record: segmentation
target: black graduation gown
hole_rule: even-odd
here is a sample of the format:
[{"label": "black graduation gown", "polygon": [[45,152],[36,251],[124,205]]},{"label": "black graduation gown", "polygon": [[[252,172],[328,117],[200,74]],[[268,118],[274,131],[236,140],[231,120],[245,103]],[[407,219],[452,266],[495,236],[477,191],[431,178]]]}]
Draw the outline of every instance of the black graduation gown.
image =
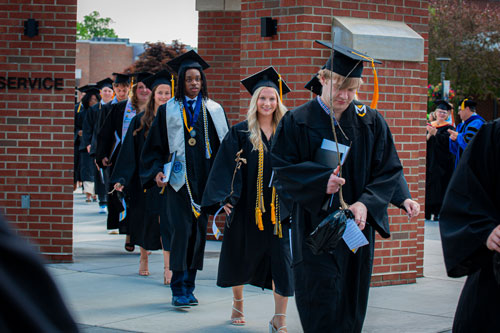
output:
[{"label": "black graduation gown", "polygon": [[431,214],[438,215],[441,207],[445,192],[454,169],[454,158],[449,149],[449,136],[448,129],[454,130],[454,127],[450,125],[445,125],[437,128],[437,132],[435,136],[431,136],[427,142],[426,165],[426,180],[425,203],[425,218],[430,220]]},{"label": "black graduation gown", "polygon": [[79,136],[78,142],[79,160],[80,168],[79,166],[80,177],[80,181],[94,182],[94,171],[95,167],[93,161],[88,152],[86,148],[86,142],[84,138],[84,124],[87,117],[91,112],[90,108],[85,109],[82,105],[81,111],[76,114],[76,121],[75,130],[77,129],[82,131],[82,136]]},{"label": "black graduation gown", "polygon": [[80,121],[81,117],[78,115],[81,110],[83,110],[83,104],[82,106],[80,102],[75,105],[74,114],[74,183],[81,181],[80,172],[80,156],[79,151],[80,141],[80,137],[78,133],[81,129],[81,125]]},{"label": "black graduation gown", "polygon": [[31,247],[31,246],[12,232],[8,227],[2,216],[0,216],[0,332],[78,332],[78,329],[55,284],[43,264],[41,259]]},{"label": "black graduation gown", "polygon": [[111,179],[111,184],[120,183],[125,186],[124,191],[127,207],[127,216],[130,238],[130,242],[138,245],[147,250],[157,250],[161,248],[160,239],[159,210],[146,210],[148,199],[153,201],[159,204],[159,198],[154,198],[159,195],[158,189],[152,188],[144,192],[139,176],[139,168],[140,156],[145,139],[145,130],[144,128],[135,135],[133,134],[136,129],[140,127],[143,111],[132,119],[118,155]]},{"label": "black graduation gown", "polygon": [[[274,235],[274,226],[271,221],[271,207],[272,187],[269,186],[272,171],[270,156],[270,143],[262,132],[262,140],[268,150],[264,150],[263,193],[266,212],[262,214],[264,230],[259,232],[255,219],[255,211],[257,190],[256,181],[258,170],[258,150],[253,150],[253,146],[249,138],[248,123],[245,121],[232,127],[222,143],[209,176],[203,196],[202,205],[211,215],[224,204],[229,201],[234,207],[230,220],[226,222],[218,269],[217,285],[221,287],[228,287],[249,284],[263,288],[272,289],[272,281],[274,281],[277,293],[283,296],[293,296],[293,291],[290,247],[289,240],[289,222],[288,215],[282,208],[281,212],[283,233],[282,239]],[[241,157],[246,159],[247,164],[243,164],[235,177],[233,185],[233,193],[230,197],[236,154],[243,148]]]},{"label": "black graduation gown", "polygon": [[[170,252],[170,270],[183,271],[190,269],[202,270],[207,228],[208,215],[202,212],[200,216],[196,219],[192,213],[190,199],[185,185],[177,192],[168,184],[165,189],[166,199],[166,219],[171,233]],[[201,113],[193,127],[197,134],[195,138],[197,142],[195,146],[188,145],[189,134],[184,127],[185,151],[188,178],[194,201],[199,204],[202,196],[209,173],[220,144],[211,116],[207,109],[208,125],[208,132],[212,153],[210,160],[205,158],[203,117]],[[142,151],[140,175],[143,184],[147,189],[156,186],[155,177],[162,169],[170,154],[166,122],[166,105],[164,104],[158,109]]]},{"label": "black graduation gown", "polygon": [[339,143],[348,145],[352,141],[350,152],[344,164],[342,177],[347,180],[343,188],[344,199],[348,205],[360,200],[368,209],[367,223],[363,232],[370,244],[359,249],[355,255],[341,241],[333,253],[314,256],[305,243],[305,238],[321,221],[326,215],[339,207],[339,194],[334,195],[333,204],[327,213],[321,210],[326,197],[326,184],[333,170],[314,161],[315,152],[320,148],[323,138],[334,141],[330,118],[315,99],[285,115],[278,126],[272,148],[272,161],[275,174],[275,183],[281,197],[287,197],[293,204],[292,217],[293,239],[292,250],[294,265],[295,296],[303,328],[306,332],[329,331],[334,327],[338,332],[361,332],[366,311],[374,251],[375,229],[384,238],[389,237],[387,206],[393,195],[395,187],[398,183],[402,168],[396,152],[390,131],[383,117],[376,111],[366,107],[366,114],[362,117],[356,114],[354,102],[341,114],[340,125],[349,139],[345,138],[339,128],[335,126]]},{"label": "black graduation gown", "polygon": [[107,169],[102,169],[104,174],[101,175],[94,163],[96,151],[98,128],[98,119],[102,109],[104,108],[104,104],[99,102],[90,108],[85,118],[83,125],[83,133],[82,137],[85,146],[92,145],[89,154],[92,161],[92,166],[94,173],[95,191],[99,196],[101,203],[107,202],[107,196],[109,180],[109,175]]},{"label": "black graduation gown", "polygon": [[498,171],[500,167],[500,119],[484,124],[465,150],[450,181],[444,200],[440,216],[440,230],[445,263],[448,275],[454,277],[468,276],[460,297],[455,316],[453,327],[453,332],[497,332],[500,325],[500,286],[495,280],[492,269],[494,252],[487,249],[486,241],[492,230],[500,224],[500,179]]},{"label": "black graduation gown", "polygon": [[[107,106],[111,108],[106,117],[104,122],[100,128],[97,136],[96,161],[100,168],[106,168],[111,176],[122,143],[119,144],[111,159],[112,165],[105,167],[102,163],[102,159],[105,157],[110,157],[115,141],[115,130],[121,139],[122,134],[123,118],[127,102],[127,100]],[[119,219],[119,214],[123,209],[122,205],[115,192],[108,194],[108,206],[107,229],[119,229],[121,234],[128,234],[128,229],[127,218],[120,222]],[[107,191],[112,192],[114,184],[109,182]],[[106,108],[100,109],[105,112]]]}]

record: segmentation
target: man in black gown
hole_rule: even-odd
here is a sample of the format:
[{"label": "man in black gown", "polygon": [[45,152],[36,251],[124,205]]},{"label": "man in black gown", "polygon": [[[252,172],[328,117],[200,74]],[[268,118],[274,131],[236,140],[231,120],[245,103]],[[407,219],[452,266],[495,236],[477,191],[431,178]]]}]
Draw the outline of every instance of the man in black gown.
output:
[{"label": "man in black gown", "polygon": [[[325,70],[320,71],[319,78],[323,87],[321,95],[285,115],[277,130],[271,151],[277,189],[280,195],[293,201],[292,214],[294,274],[296,301],[304,332],[361,332],[367,306],[374,250],[375,230],[384,238],[389,237],[387,207],[400,180],[402,167],[396,152],[389,128],[382,116],[376,111],[354,100],[355,92],[359,85],[363,67],[362,63],[373,59],[358,52],[335,44],[335,51],[328,61]],[[333,252],[314,255],[305,241],[307,237],[326,216],[336,210],[340,205],[338,192],[341,184],[343,189],[343,197],[354,215],[355,222],[370,243],[360,248],[354,253],[341,240]],[[325,139],[335,141],[332,129],[333,121],[338,142],[351,147],[342,169],[341,178],[332,168],[315,161],[315,157]],[[334,192],[333,205],[327,205]],[[330,117],[333,110],[334,119]]]},{"label": "man in black gown", "polygon": [[500,119],[484,124],[467,146],[453,174],[446,193],[440,215],[440,230],[446,269],[450,277],[468,276],[459,300],[453,325],[453,332],[498,332],[500,328],[500,181],[499,173],[500,165]]},{"label": "man in black gown", "polygon": [[[152,124],[141,155],[141,181],[146,188],[156,184],[161,187],[166,187],[166,198],[167,222],[171,230],[172,238],[171,243],[170,268],[173,272],[171,283],[172,303],[175,307],[186,307],[197,305],[198,301],[193,295],[197,270],[202,270],[208,215],[200,210],[201,199],[212,164],[221,142],[228,130],[227,118],[221,106],[208,98],[204,69],[208,68],[208,64],[192,50],[168,62],[168,65],[179,74],[179,83],[175,88],[175,97],[160,107]],[[174,151],[176,155],[170,178],[164,180],[163,168]]]}]

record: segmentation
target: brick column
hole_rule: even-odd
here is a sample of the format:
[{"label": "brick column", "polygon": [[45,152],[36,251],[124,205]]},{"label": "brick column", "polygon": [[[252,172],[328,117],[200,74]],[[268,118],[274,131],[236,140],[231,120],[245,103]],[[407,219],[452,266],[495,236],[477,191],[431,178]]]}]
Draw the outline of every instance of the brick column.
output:
[{"label": "brick column", "polygon": [[[2,212],[19,234],[27,237],[48,258],[55,261],[72,261],[73,197],[72,191],[73,175],[73,118],[74,96],[76,20],[77,0],[37,0],[29,1],[7,0],[0,3],[0,113],[0,205]],[[24,21],[31,18],[39,22],[39,36],[29,37],[24,35]],[[22,208],[21,199],[23,195],[30,195],[30,208]],[[53,84],[58,81],[57,90]]]}]

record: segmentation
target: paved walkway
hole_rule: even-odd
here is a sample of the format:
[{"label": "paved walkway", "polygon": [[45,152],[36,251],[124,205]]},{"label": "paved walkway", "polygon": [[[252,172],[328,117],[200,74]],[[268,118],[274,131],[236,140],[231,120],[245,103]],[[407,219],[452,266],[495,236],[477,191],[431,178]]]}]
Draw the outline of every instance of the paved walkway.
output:
[{"label": "paved walkway", "polygon": [[[230,288],[220,288],[215,286],[220,242],[207,242],[204,271],[198,272],[196,294],[201,304],[188,310],[177,310],[170,305],[171,295],[169,287],[163,285],[163,263],[160,251],[153,252],[150,257],[150,277],[138,276],[139,250],[132,253],[124,252],[124,235],[108,235],[105,228],[105,216],[97,213],[98,207],[95,203],[86,204],[82,194],[75,194],[74,218],[74,263],[47,265],[59,285],[64,296],[83,332],[191,332],[197,330],[203,332],[268,332],[267,324],[274,311],[272,292],[245,286],[245,310],[247,325],[242,327],[229,325],[232,293]],[[417,284],[371,288],[369,304],[363,332],[448,332],[452,324],[454,312],[464,280],[447,278],[445,274],[437,223],[426,222],[424,270],[425,277],[418,279]],[[288,304],[288,332],[302,332],[293,297]]]}]

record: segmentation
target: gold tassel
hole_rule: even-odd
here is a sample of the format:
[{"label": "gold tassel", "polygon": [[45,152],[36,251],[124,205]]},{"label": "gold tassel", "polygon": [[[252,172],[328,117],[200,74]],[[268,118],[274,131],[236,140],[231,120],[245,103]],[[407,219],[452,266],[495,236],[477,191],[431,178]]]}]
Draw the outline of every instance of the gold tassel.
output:
[{"label": "gold tassel", "polygon": [[280,100],[282,103],[282,79],[280,74],[278,74],[279,78],[279,94]]},{"label": "gold tassel", "polygon": [[276,192],[274,185],[273,187],[272,194],[271,205],[270,203],[271,209],[271,220],[273,225],[277,224],[276,223],[276,206],[275,208]]},{"label": "gold tassel", "polygon": [[199,213],[193,205],[192,206],[192,210],[194,215],[197,220],[200,215],[201,215],[200,212]]},{"label": "gold tassel", "polygon": [[262,218],[262,213],[260,209],[260,208],[257,207],[255,211],[256,217],[256,223],[258,227],[259,230],[262,231],[264,230]]},{"label": "gold tassel", "polygon": [[172,73],[171,78],[171,96],[173,97],[175,95],[174,92],[174,77]]}]

